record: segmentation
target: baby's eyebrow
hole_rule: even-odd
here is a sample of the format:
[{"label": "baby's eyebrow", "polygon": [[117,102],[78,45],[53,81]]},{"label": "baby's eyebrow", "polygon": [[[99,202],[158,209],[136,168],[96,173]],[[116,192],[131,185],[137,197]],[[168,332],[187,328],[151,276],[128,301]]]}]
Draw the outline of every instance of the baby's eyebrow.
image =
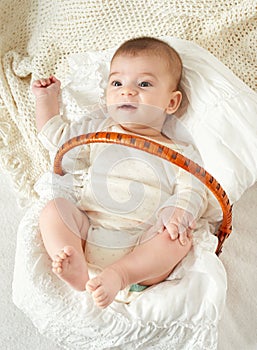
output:
[{"label": "baby's eyebrow", "polygon": [[120,73],[118,72],[113,72],[109,74],[109,78],[113,76],[114,75],[118,75]]},{"label": "baby's eyebrow", "polygon": [[[139,77],[143,78],[147,77],[145,78],[149,78],[153,79],[158,80],[158,77],[154,74],[150,72],[141,72],[139,75]],[[118,71],[114,72],[111,72],[109,75],[108,80],[109,80],[114,76],[122,74],[120,73],[122,72],[117,72]]]},{"label": "baby's eyebrow", "polygon": [[140,81],[141,80],[149,80],[155,82],[153,81],[157,81],[159,80],[158,76],[157,76],[154,74],[150,72],[143,72],[139,74]]},{"label": "baby's eyebrow", "polygon": [[139,76],[143,75],[141,76],[147,76],[154,77],[154,78],[157,76],[152,73],[148,72],[143,72],[139,74],[141,75]]}]

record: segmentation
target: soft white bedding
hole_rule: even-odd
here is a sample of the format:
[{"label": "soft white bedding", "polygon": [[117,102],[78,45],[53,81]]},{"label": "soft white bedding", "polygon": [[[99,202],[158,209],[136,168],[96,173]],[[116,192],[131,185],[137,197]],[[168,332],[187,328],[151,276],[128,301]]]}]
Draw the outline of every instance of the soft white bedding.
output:
[{"label": "soft white bedding", "polygon": [[[234,230],[232,235],[225,245],[224,250],[220,257],[226,268],[228,281],[228,288],[225,308],[219,325],[218,350],[255,350],[257,346],[257,317],[254,311],[257,303],[256,290],[257,286],[256,263],[256,209],[257,185],[248,190],[234,207]],[[48,349],[53,350],[61,349],[52,337],[48,338],[39,334],[37,329],[23,313],[11,302],[11,287],[15,252],[17,228],[20,220],[24,214],[24,210],[19,209],[15,203],[17,194],[13,191],[13,185],[8,177],[1,174],[0,181],[1,209],[0,213],[1,231],[0,244],[5,253],[0,256],[1,283],[1,308],[0,319],[2,325],[0,331],[0,347],[5,350],[8,343],[8,349],[23,350],[33,349],[42,350]]]},{"label": "soft white bedding", "polygon": [[173,349],[197,348],[206,349],[215,349],[217,344],[217,324],[225,302],[226,281],[223,268],[220,261],[215,254],[205,251],[198,255],[191,252],[184,264],[178,269],[179,273],[174,279],[150,288],[130,304],[126,304],[115,302],[105,310],[98,309],[94,304],[91,296],[85,292],[77,292],[72,290],[50,272],[51,262],[46,253],[39,235],[37,219],[42,204],[39,200],[28,210],[19,227],[18,236],[13,286],[13,297],[15,304],[25,312],[42,333],[49,336],[66,349],[107,349],[116,347],[122,349]]},{"label": "soft white bedding", "polygon": [[[97,310],[88,294],[72,291],[54,276],[50,271],[50,261],[43,247],[38,230],[38,217],[40,209],[44,204],[45,198],[34,202],[19,226],[13,288],[14,303],[28,315],[41,332],[51,337],[67,349],[105,349],[113,348],[122,349],[140,348],[145,349],[216,349],[218,338],[217,328],[226,298],[226,275],[220,260],[214,254],[203,248],[199,251],[193,250],[175,272],[174,279],[151,288],[129,305],[114,303],[104,311]],[[215,176],[229,194],[233,202],[238,199],[247,188],[256,181],[256,132],[257,128],[255,115],[256,107],[256,95],[223,66],[206,52],[191,44],[172,39],[185,62],[185,74],[182,87],[188,95],[189,104],[187,111],[175,126],[178,137],[183,136],[192,138],[200,153],[205,167]],[[84,113],[85,106],[81,104],[81,93],[86,92],[90,85],[75,85],[76,73],[71,74],[72,81],[65,87],[63,97],[64,113],[73,119]],[[102,71],[97,63],[102,62],[103,53],[95,54],[89,58],[89,65],[82,68],[85,72],[96,67],[98,80],[96,86],[100,83],[104,84]],[[103,90],[96,90],[96,95],[91,95],[92,101],[101,97]],[[167,126],[167,133],[175,129],[173,124]],[[228,137],[233,126],[233,138]],[[247,105],[242,106],[241,101],[247,101]],[[77,74],[82,71],[78,64]],[[232,117],[237,123],[231,124]],[[94,66],[90,64],[93,56]],[[88,80],[83,76],[83,82]],[[219,133],[215,130],[219,126]],[[238,138],[235,144],[234,137]],[[78,59],[84,58],[83,54]]]}]

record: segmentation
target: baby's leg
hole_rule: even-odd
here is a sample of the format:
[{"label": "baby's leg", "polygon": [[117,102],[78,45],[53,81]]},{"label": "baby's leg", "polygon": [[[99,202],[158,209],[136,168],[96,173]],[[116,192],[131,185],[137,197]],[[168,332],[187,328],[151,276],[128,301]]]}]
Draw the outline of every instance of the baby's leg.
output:
[{"label": "baby's leg", "polygon": [[53,261],[52,264],[52,269],[55,274],[70,285],[75,289],[80,291],[85,290],[85,285],[89,278],[84,252],[85,240],[89,225],[88,217],[72,203],[64,198],[58,198],[49,202],[40,214],[39,224],[42,237],[46,250]]},{"label": "baby's leg", "polygon": [[133,251],[105,269],[102,273],[93,279],[89,280],[86,285],[86,289],[91,292],[95,301],[98,306],[103,308],[108,306],[114,299],[117,293],[128,285],[138,283],[145,285],[149,285],[161,282],[169,275],[174,268],[186,255],[189,251],[192,245],[192,240],[188,239],[186,245],[182,246],[178,239],[172,241],[168,233],[163,233],[157,235],[150,240],[139,245]]}]

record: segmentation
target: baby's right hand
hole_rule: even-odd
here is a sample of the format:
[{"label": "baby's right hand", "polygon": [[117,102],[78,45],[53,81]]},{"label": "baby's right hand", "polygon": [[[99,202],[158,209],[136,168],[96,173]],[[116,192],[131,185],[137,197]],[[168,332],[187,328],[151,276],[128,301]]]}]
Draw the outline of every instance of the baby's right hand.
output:
[{"label": "baby's right hand", "polygon": [[46,96],[58,96],[60,91],[61,82],[56,78],[54,76],[50,76],[50,77],[45,79],[41,79],[35,80],[32,84],[32,90],[33,94],[37,97]]}]

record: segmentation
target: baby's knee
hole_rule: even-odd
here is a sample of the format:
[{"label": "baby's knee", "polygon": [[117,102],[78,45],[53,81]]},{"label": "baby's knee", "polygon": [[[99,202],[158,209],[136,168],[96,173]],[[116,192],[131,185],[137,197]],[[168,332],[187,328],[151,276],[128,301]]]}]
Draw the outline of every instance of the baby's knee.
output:
[{"label": "baby's knee", "polygon": [[67,200],[63,198],[56,198],[54,199],[49,201],[41,211],[40,213],[40,217],[39,218],[40,222],[45,220],[45,219],[49,220],[56,218],[56,216],[61,214],[63,211],[65,207],[66,203]]},{"label": "baby's knee", "polygon": [[77,208],[75,204],[69,200],[65,198],[55,198],[47,203],[47,204],[43,209],[40,214],[39,222],[40,228],[43,228],[47,223],[52,222],[52,224],[60,224],[64,225],[70,229],[77,234],[80,234],[83,239],[85,239],[90,224],[88,218],[86,214]]}]

